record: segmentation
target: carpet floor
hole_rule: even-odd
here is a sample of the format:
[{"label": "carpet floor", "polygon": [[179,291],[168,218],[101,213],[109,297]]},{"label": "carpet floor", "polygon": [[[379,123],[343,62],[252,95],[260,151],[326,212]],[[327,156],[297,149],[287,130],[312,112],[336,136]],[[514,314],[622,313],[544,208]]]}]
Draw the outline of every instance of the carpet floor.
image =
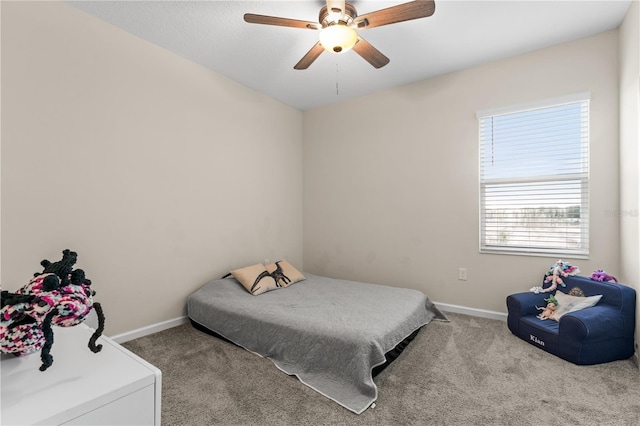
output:
[{"label": "carpet floor", "polygon": [[396,361],[377,376],[378,398],[375,407],[356,415],[277,369],[269,360],[197,330],[186,324],[128,342],[123,345],[162,370],[162,425],[182,425],[519,425],[640,425],[640,372],[630,359],[592,366],[577,366],[547,353],[513,336],[508,330],[505,322],[457,314],[447,313],[450,322],[433,321],[422,330]]}]

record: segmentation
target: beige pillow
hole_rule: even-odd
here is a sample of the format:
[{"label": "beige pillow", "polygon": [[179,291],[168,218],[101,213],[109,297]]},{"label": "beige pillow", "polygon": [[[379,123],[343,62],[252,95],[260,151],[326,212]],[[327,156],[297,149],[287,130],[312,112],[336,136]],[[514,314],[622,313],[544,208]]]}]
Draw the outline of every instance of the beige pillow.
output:
[{"label": "beige pillow", "polygon": [[557,321],[559,321],[561,317],[570,312],[572,312],[596,305],[603,295],[592,296],[588,297],[572,296],[564,293],[558,290],[555,294],[555,297],[558,303],[555,311],[551,318]]},{"label": "beige pillow", "polygon": [[297,282],[301,281],[305,279],[304,275],[286,260],[281,260],[271,264],[265,266],[266,269],[277,282],[279,286],[286,287]]},{"label": "beige pillow", "polygon": [[254,265],[249,266],[231,271],[231,273],[237,281],[238,280],[252,295],[258,295],[268,291],[274,290],[279,288],[273,277],[269,275],[263,264],[259,263]]}]

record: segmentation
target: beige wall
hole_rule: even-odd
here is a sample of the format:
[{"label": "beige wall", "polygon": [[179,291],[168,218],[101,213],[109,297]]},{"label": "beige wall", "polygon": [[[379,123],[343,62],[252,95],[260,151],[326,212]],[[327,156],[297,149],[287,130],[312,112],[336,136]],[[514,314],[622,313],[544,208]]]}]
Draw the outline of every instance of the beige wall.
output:
[{"label": "beige wall", "polygon": [[[640,228],[639,224],[640,198],[640,78],[640,2],[633,1],[620,29],[620,178],[621,186],[620,190],[621,236],[621,279],[631,284],[640,292]],[[640,330],[640,316],[636,324],[636,336]],[[640,312],[640,297],[637,301],[638,312]]]},{"label": "beige wall", "polygon": [[[478,254],[478,136],[476,111],[586,91],[591,91],[591,259],[566,259],[587,274],[600,267],[615,274],[620,271],[619,218],[606,212],[618,207],[618,32],[614,30],[591,37],[461,71],[309,112],[304,113],[304,269],[314,273],[419,289],[438,302],[506,313],[505,296],[513,292],[525,291],[537,284],[555,258]],[[458,267],[468,268],[468,281],[458,281]],[[560,168],[562,160],[550,158]]]},{"label": "beige wall", "polygon": [[1,172],[2,233],[1,288],[14,290],[27,282],[44,258],[57,261],[64,247],[79,251],[78,267],[85,269],[107,314],[107,334],[116,334],[183,315],[187,296],[210,279],[226,273],[229,269],[268,259],[288,258],[295,265],[302,265],[302,113],[255,92],[59,2],[2,2],[2,145]]},{"label": "beige wall", "polygon": [[[638,5],[635,2],[620,34],[622,67],[619,71],[617,30],[379,93],[303,114],[61,3],[2,2],[2,288],[15,290],[39,269],[40,259],[57,260],[62,249],[68,247],[80,252],[78,267],[85,269],[107,311],[107,334],[120,333],[184,314],[185,297],[209,279],[224,274],[229,268],[267,259],[287,258],[312,273],[423,289],[434,301],[504,312],[504,296],[533,287],[555,258],[478,254],[478,149],[476,111],[589,90],[592,93],[591,254],[590,260],[568,259],[587,274],[598,267],[632,280],[634,264],[637,274],[637,240],[620,238],[620,218],[606,213],[637,201],[638,194],[617,180],[633,173],[638,182],[637,164],[618,151],[618,105],[632,118],[625,100],[618,102],[618,76],[632,70],[634,50],[626,48],[637,34]],[[456,280],[459,266],[468,268],[469,281]],[[635,246],[636,263],[622,249]],[[633,123],[620,126],[622,135],[633,132]],[[624,170],[618,174],[619,157]]]}]

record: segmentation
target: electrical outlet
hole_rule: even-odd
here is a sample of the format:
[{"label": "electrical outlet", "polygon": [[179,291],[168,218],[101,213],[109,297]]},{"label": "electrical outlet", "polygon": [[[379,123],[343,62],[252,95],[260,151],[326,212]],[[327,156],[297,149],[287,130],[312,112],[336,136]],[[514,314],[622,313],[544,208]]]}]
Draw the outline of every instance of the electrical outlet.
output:
[{"label": "electrical outlet", "polygon": [[459,272],[458,277],[459,280],[466,281],[467,279],[467,269],[465,268],[459,268]]}]

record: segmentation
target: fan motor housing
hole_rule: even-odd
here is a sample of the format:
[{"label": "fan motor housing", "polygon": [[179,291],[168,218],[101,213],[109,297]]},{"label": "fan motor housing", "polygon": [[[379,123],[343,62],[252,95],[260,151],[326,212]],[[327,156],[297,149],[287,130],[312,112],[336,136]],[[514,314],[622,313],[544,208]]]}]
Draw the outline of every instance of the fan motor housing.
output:
[{"label": "fan motor housing", "polygon": [[[344,13],[341,13],[339,20],[333,20],[329,21],[327,20],[332,14],[328,9],[326,5],[322,7],[319,13],[319,21],[323,28],[332,25],[340,23],[346,25],[351,25],[357,14],[355,7],[349,3],[345,3],[345,8]],[[333,13],[340,13],[340,10],[334,10]]]}]

